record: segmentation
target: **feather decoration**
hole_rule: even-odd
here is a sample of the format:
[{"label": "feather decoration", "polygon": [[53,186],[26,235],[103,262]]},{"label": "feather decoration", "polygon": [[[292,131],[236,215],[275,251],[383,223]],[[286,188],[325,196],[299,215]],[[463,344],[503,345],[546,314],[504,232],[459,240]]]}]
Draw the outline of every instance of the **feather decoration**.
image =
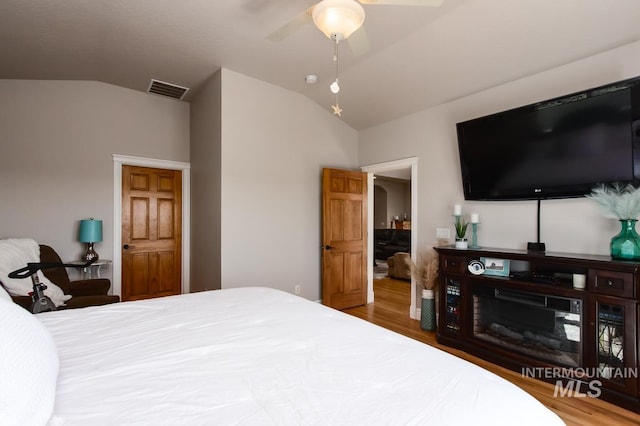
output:
[{"label": "feather decoration", "polygon": [[439,260],[436,252],[432,249],[428,251],[420,251],[417,255],[417,259],[411,259],[411,273],[418,284],[427,290],[432,290],[437,286],[438,280]]},{"label": "feather decoration", "polygon": [[640,188],[636,188],[630,184],[625,184],[615,183],[611,185],[606,185],[602,184],[595,187],[590,194],[585,196],[597,203],[604,210],[606,217],[615,218],[620,220],[637,219],[640,215]]}]

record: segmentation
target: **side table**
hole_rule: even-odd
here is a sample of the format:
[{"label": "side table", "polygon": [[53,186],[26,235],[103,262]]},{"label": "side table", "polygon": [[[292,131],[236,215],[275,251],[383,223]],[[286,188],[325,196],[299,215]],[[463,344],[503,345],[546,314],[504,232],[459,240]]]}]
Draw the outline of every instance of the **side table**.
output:
[{"label": "side table", "polygon": [[[86,267],[82,268],[83,272],[83,278],[86,279],[102,278],[101,275],[101,270],[103,266],[112,264],[112,260],[106,259],[99,259],[90,265]],[[87,262],[83,260],[73,260],[65,263],[75,265],[83,265]]]}]

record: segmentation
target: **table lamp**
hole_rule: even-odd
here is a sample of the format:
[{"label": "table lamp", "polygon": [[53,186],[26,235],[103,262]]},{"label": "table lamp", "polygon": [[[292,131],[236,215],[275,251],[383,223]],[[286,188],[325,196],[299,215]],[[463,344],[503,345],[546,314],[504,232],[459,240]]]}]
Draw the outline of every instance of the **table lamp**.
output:
[{"label": "table lamp", "polygon": [[79,241],[87,244],[87,250],[82,259],[86,261],[98,260],[99,256],[95,251],[93,246],[95,242],[102,242],[102,220],[95,220],[92,217],[88,220],[80,220]]}]

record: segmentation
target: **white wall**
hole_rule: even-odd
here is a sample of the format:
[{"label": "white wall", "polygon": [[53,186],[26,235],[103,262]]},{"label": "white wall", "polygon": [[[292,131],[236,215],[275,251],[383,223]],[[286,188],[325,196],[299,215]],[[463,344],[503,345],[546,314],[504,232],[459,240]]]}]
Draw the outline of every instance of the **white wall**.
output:
[{"label": "white wall", "polygon": [[192,231],[191,242],[191,291],[221,289],[221,145],[221,72],[216,72],[201,88],[191,101],[191,172],[192,184],[191,227]]},{"label": "white wall", "polygon": [[79,219],[93,217],[103,220],[103,242],[96,244],[96,249],[102,258],[111,258],[113,251],[113,166],[112,153],[187,162],[189,158],[189,104],[98,82],[73,81],[0,80],[0,209],[0,238],[15,237],[29,237],[54,247],[64,260],[77,259],[84,250],[84,244],[77,242]]},{"label": "white wall", "polygon": [[[454,203],[463,203],[465,214],[476,211],[480,214],[479,244],[490,247],[525,249],[527,241],[535,241],[536,201],[504,202],[464,202],[463,196],[457,147],[455,123],[588,88],[640,75],[639,41],[598,55],[506,84],[359,132],[359,160],[361,165],[375,164],[415,156],[419,157],[419,231],[418,240],[419,248],[435,244],[435,228],[447,227],[453,230],[451,215]],[[541,240],[546,243],[548,251],[599,254],[609,254],[609,239],[620,230],[616,220],[605,219],[590,201],[583,199],[552,200],[542,201],[541,226]]]},{"label": "white wall", "polygon": [[223,68],[222,78],[222,288],[263,285],[292,292],[295,285],[301,285],[301,296],[314,300],[320,299],[321,190],[321,171],[323,167],[357,168],[357,133],[325,109],[298,94]]}]

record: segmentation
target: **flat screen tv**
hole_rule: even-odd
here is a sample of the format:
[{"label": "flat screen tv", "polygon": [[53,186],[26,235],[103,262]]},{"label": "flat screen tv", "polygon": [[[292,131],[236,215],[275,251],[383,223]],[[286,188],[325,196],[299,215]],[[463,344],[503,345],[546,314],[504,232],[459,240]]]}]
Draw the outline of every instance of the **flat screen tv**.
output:
[{"label": "flat screen tv", "polygon": [[640,95],[640,94],[640,77],[607,85],[463,122],[456,124],[464,194],[466,200],[522,200],[578,197],[589,193],[597,183],[627,182],[640,183]]}]

